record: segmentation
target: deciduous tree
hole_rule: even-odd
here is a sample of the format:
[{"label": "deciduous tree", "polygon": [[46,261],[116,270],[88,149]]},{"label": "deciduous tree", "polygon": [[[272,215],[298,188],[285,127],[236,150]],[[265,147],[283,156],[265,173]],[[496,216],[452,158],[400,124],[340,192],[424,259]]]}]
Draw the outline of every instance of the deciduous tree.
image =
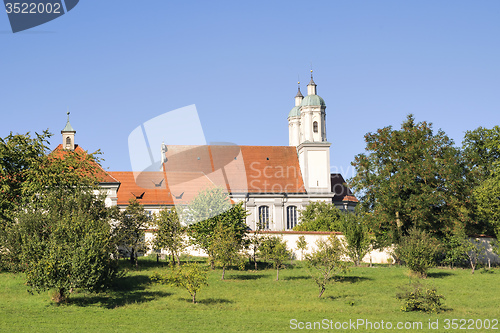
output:
[{"label": "deciduous tree", "polygon": [[321,201],[322,202],[310,202],[300,213],[300,224],[293,228],[295,231],[339,231],[340,227],[340,220],[341,212],[334,204]]},{"label": "deciduous tree", "polygon": [[473,222],[470,228],[467,229],[468,234],[496,234],[498,239],[500,235],[500,205],[498,199],[500,195],[500,126],[496,126],[491,129],[480,127],[472,131],[467,131],[463,141],[463,153],[468,169],[468,176],[470,187],[474,189],[472,199],[473,207],[472,211],[473,215]]},{"label": "deciduous tree", "polygon": [[136,200],[131,200],[126,209],[119,214],[119,220],[115,230],[117,242],[129,255],[131,264],[133,264],[137,267],[138,263],[137,258],[138,252],[146,250],[147,246],[145,239],[145,231],[150,225],[151,220],[141,204]]},{"label": "deciduous tree", "polygon": [[395,253],[398,258],[404,261],[407,267],[419,277],[426,278],[428,269],[434,267],[436,263],[437,256],[440,252],[440,244],[434,237],[424,230],[415,227],[409,230],[408,235],[403,236],[400,242],[395,249]]},{"label": "deciduous tree", "polygon": [[259,250],[261,255],[264,259],[273,262],[273,267],[277,270],[276,280],[279,280],[279,271],[284,265],[291,257],[291,252],[287,248],[286,241],[279,237],[271,236],[263,239],[260,246]]},{"label": "deciduous tree", "polygon": [[29,206],[19,212],[16,225],[17,231],[20,236],[21,254],[21,262],[25,267],[26,280],[32,291],[41,291],[54,288],[56,292],[54,299],[57,303],[66,300],[73,289],[82,288],[92,292],[103,291],[110,287],[113,280],[117,274],[117,265],[113,257],[115,250],[111,237],[109,218],[103,198],[96,197],[93,191],[67,191],[58,189],[51,193],[46,193],[41,200],[46,201],[46,208],[35,207]]},{"label": "deciduous tree", "polygon": [[320,239],[316,242],[317,248],[310,254],[306,256],[308,267],[312,278],[319,287],[319,293],[318,297],[321,297],[325,291],[327,286],[338,273],[344,272],[347,270],[347,266],[346,262],[342,261],[342,258],[345,254],[341,241],[334,235],[330,235],[327,240]]},{"label": "deciduous tree", "polygon": [[189,263],[173,268],[169,274],[163,275],[155,272],[151,277],[151,281],[159,283],[168,284],[186,289],[192,298],[192,302],[196,304],[196,296],[203,286],[208,286],[208,272],[204,267],[196,263]]},{"label": "deciduous tree", "polygon": [[301,260],[305,259],[304,258],[304,253],[307,249],[307,245],[308,245],[304,235],[300,235],[302,236],[299,236],[296,242],[297,248],[297,249],[301,251]]},{"label": "deciduous tree", "polygon": [[470,223],[467,204],[471,189],[467,186],[464,163],[459,150],[454,145],[453,141],[441,130],[434,132],[431,124],[424,122],[416,122],[413,115],[409,115],[398,131],[389,126],[365,135],[366,153],[357,155],[352,163],[356,170],[356,175],[349,182],[360,198],[363,210],[369,214],[371,225],[380,247],[399,242],[400,237],[406,235],[411,228],[418,228],[442,236],[454,229],[456,224]]},{"label": "deciduous tree", "polygon": [[162,209],[154,220],[155,228],[154,235],[155,233],[155,238],[153,242],[154,247],[158,249],[164,249],[169,252],[172,258],[172,261],[176,260],[178,265],[180,264],[179,256],[182,253],[186,246],[183,236],[185,235],[185,229],[181,224],[177,212],[175,208],[168,209]]},{"label": "deciduous tree", "polygon": [[[226,203],[230,204],[226,193],[220,189],[202,191],[198,197],[194,199],[192,204],[187,207],[185,214],[192,216],[197,216],[196,220],[200,221],[192,224],[188,228],[188,234],[191,238],[194,245],[199,247],[209,255],[212,269],[213,269],[215,264],[212,246],[214,232],[219,224],[224,228],[231,229],[234,234],[235,239],[239,244],[243,244],[248,228],[245,221],[247,214],[241,203],[236,204],[227,210]],[[211,215],[215,212],[219,212],[217,215]],[[202,218],[206,218],[203,220],[198,220]]]},{"label": "deciduous tree", "polygon": [[243,243],[238,238],[234,230],[230,227],[225,226],[221,223],[216,225],[212,238],[210,249],[214,262],[222,267],[222,273],[221,280],[224,280],[226,268],[230,265],[238,265],[241,269],[244,268],[244,257],[239,253],[243,248]]},{"label": "deciduous tree", "polygon": [[355,266],[359,266],[361,261],[366,254],[370,251],[372,238],[367,225],[359,215],[355,215],[354,213],[347,212],[342,214],[341,221],[341,230],[344,236],[344,246],[347,254]]}]

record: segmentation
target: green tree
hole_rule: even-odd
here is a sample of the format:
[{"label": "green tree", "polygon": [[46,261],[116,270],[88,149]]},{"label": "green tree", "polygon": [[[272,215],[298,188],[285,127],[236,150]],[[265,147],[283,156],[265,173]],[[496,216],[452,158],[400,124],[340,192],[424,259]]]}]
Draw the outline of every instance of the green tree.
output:
[{"label": "green tree", "polygon": [[264,259],[273,263],[273,267],[277,270],[276,280],[279,281],[279,269],[283,267],[286,262],[291,259],[291,252],[287,248],[286,241],[279,237],[270,236],[263,239],[260,245],[259,251],[261,255]]},{"label": "green tree", "polygon": [[253,260],[255,270],[258,270],[257,257],[259,250],[260,245],[262,241],[262,226],[260,222],[257,222],[257,227],[255,231],[253,233],[249,234],[245,241],[245,242],[250,249],[251,253],[250,255],[252,262]]},{"label": "green tree", "polygon": [[48,140],[51,135],[47,130],[41,134],[35,133],[35,137],[31,137],[30,133],[22,134],[10,134],[4,138],[0,138],[0,220],[2,231],[6,225],[12,222],[16,211],[26,197],[32,197],[33,192],[29,193],[30,185],[28,181],[33,170],[39,170],[39,166],[46,157],[48,150]]},{"label": "green tree", "polygon": [[451,267],[463,265],[468,260],[467,249],[467,237],[463,229],[461,229],[447,235],[443,241],[444,248],[445,252],[445,257],[443,263],[447,264]]},{"label": "green tree", "polygon": [[434,267],[436,263],[437,256],[440,252],[440,245],[438,241],[426,231],[415,227],[410,229],[408,235],[403,236],[400,242],[395,249],[395,253],[398,258],[404,261],[407,267],[418,276],[422,278],[426,278],[428,269]]},{"label": "green tree", "polygon": [[204,221],[217,216],[229,210],[232,206],[227,192],[223,188],[217,187],[210,188],[200,191],[196,197],[191,202],[186,209],[182,211],[181,217],[187,225],[193,224]]},{"label": "green tree", "polygon": [[92,154],[82,151],[56,150],[49,154],[46,146],[49,133],[45,132],[34,139],[28,135],[10,135],[0,141],[0,162],[1,166],[0,183],[0,189],[2,193],[0,197],[0,225],[0,266],[11,271],[20,271],[24,269],[21,263],[21,239],[15,219],[16,215],[27,207],[39,211],[50,210],[53,203],[47,199],[57,193],[71,194],[86,191],[98,190],[97,185],[100,176],[104,172],[98,163],[97,152]]},{"label": "green tree", "polygon": [[317,249],[310,254],[306,255],[307,265],[312,278],[319,287],[319,293],[318,297],[321,297],[325,291],[327,286],[334,278],[338,273],[347,271],[347,264],[342,259],[345,253],[342,243],[335,235],[330,235],[327,240],[319,239],[316,241]]},{"label": "green tree", "polygon": [[158,249],[164,249],[170,253],[172,260],[172,263],[175,259],[180,266],[180,261],[179,256],[184,250],[186,246],[183,236],[185,235],[185,228],[182,227],[175,207],[170,209],[162,209],[155,218],[154,223],[157,226],[154,232],[155,236],[153,243],[154,247]]},{"label": "green tree", "polygon": [[[212,269],[215,267],[214,255],[212,247],[214,232],[217,226],[221,225],[225,228],[231,229],[235,238],[239,244],[243,245],[248,228],[245,221],[247,214],[241,202],[227,209],[226,203],[230,205],[229,200],[226,193],[220,189],[210,189],[200,193],[187,208],[184,213],[189,216],[194,217],[193,221],[199,221],[188,226],[188,234],[191,238],[193,244],[206,252],[209,256]],[[219,214],[213,215],[216,211]]]},{"label": "green tree", "polygon": [[451,265],[457,264],[459,265],[466,261],[471,266],[471,274],[474,274],[477,265],[480,258],[485,255],[486,250],[484,245],[479,240],[470,238],[466,235],[464,230],[461,230],[451,235],[446,238],[445,245],[446,256],[444,262]]},{"label": "green tree", "polygon": [[489,177],[495,168],[494,164],[500,160],[500,126],[496,126],[491,129],[480,127],[474,130],[466,132],[462,145],[464,153],[464,156],[467,162],[467,166],[473,171],[476,184],[480,183]]},{"label": "green tree", "polygon": [[151,277],[152,282],[168,284],[186,289],[192,298],[192,302],[196,304],[196,296],[203,286],[208,286],[208,273],[206,269],[197,263],[189,263],[173,268],[170,274],[164,275],[155,272]]},{"label": "green tree", "polygon": [[215,228],[212,241],[210,246],[210,250],[212,257],[216,264],[220,265],[222,268],[222,273],[221,280],[224,280],[226,268],[230,265],[234,264],[242,268],[244,267],[244,259],[240,252],[243,248],[243,243],[238,238],[234,230],[230,227],[225,226],[220,222]]},{"label": "green tree", "polygon": [[341,231],[344,236],[344,246],[347,254],[355,266],[359,266],[362,259],[371,249],[371,242],[372,240],[367,226],[360,216],[355,215],[354,213],[347,212],[342,214],[341,221]]},{"label": "green tree", "polygon": [[138,266],[137,256],[138,252],[145,251],[147,247],[145,240],[145,231],[149,226],[151,220],[141,204],[136,200],[131,200],[125,210],[119,213],[119,220],[116,226],[115,231],[117,242],[130,256],[130,261],[132,265]]},{"label": "green tree", "polygon": [[457,223],[462,225],[469,222],[468,208],[466,204],[471,191],[466,181],[466,169],[459,149],[453,146],[453,141],[440,130],[435,134],[432,125],[426,122],[417,123],[412,115],[409,115],[398,131],[389,126],[365,135],[366,153],[357,155],[352,163],[356,171],[356,175],[348,181],[361,199],[361,208],[368,214],[372,230],[375,234],[379,247],[388,246],[399,241],[400,237],[406,235],[410,229],[415,227],[442,236],[455,228]]},{"label": "green tree", "polygon": [[17,214],[17,232],[20,236],[21,254],[21,264],[25,266],[25,273],[27,284],[32,291],[57,290],[53,299],[57,302],[65,301],[73,289],[82,288],[92,292],[107,290],[118,273],[116,262],[113,258],[115,248],[111,238],[109,216],[102,197],[96,197],[92,190],[70,191],[58,189],[40,199],[47,203],[46,208],[27,206]]},{"label": "green tree", "polygon": [[300,223],[292,230],[299,231],[339,231],[340,227],[340,220],[341,212],[334,204],[320,201],[322,202],[310,202],[300,213]]},{"label": "green tree", "polygon": [[301,251],[301,260],[305,259],[304,258],[304,253],[307,249],[307,245],[308,245],[304,235],[300,235],[302,236],[299,236],[296,242],[297,249]]},{"label": "green tree", "polygon": [[491,129],[480,127],[472,131],[467,131],[463,141],[463,154],[467,164],[470,187],[475,190],[471,199],[473,206],[473,224],[467,231],[468,234],[491,234],[496,233],[498,238],[500,230],[499,217],[500,219],[500,205],[498,204],[500,177],[500,127],[496,126]]},{"label": "green tree", "polygon": [[494,232],[498,240],[500,236],[500,162],[495,162],[491,169],[489,177],[485,179],[482,183],[475,188],[473,194],[477,215],[481,220],[485,222],[486,226],[478,231],[480,231],[487,233]]}]

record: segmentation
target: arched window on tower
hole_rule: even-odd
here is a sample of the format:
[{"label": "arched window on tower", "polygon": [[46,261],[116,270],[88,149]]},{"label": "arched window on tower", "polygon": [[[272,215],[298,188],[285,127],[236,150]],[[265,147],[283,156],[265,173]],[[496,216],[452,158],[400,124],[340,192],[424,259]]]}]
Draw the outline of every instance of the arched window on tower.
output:
[{"label": "arched window on tower", "polygon": [[318,123],[319,122],[315,121],[313,123],[313,131],[314,133],[318,133]]},{"label": "arched window on tower", "polygon": [[260,228],[264,230],[269,230],[269,207],[267,206],[260,206],[259,209],[259,218]]},{"label": "arched window on tower", "polygon": [[68,135],[66,138],[66,149],[71,149],[71,139]]},{"label": "arched window on tower", "polygon": [[296,206],[288,206],[287,209],[287,230],[290,230],[294,228],[297,224],[297,210]]}]

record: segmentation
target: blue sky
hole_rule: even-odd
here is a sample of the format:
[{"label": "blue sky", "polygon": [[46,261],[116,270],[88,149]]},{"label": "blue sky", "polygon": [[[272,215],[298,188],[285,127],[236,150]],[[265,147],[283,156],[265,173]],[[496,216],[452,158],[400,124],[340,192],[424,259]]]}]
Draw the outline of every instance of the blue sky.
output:
[{"label": "blue sky", "polygon": [[89,151],[102,150],[104,159],[103,165],[113,171],[130,170],[127,139],[132,130],[149,119],[178,108],[195,103],[208,142],[231,142],[242,145],[288,145],[287,114],[294,105],[298,74],[305,93],[311,61],[319,94],[327,103],[327,137],[331,143],[331,171],[340,171],[347,177],[352,176],[351,160],[365,149],[363,134],[388,125],[399,126],[408,113],[414,113],[417,120],[433,122],[435,130],[441,128],[460,145],[465,131],[481,126],[490,128],[500,123],[500,1],[298,1],[167,1],[163,0],[131,1],[114,0],[82,1],[71,12],[51,22],[24,32],[12,34],[6,14],[0,13],[0,136],[4,137],[11,131],[21,133],[48,130],[55,134],[51,141],[52,149],[61,141],[60,131],[65,125],[67,107],[71,112],[71,123],[77,131],[76,142]]}]

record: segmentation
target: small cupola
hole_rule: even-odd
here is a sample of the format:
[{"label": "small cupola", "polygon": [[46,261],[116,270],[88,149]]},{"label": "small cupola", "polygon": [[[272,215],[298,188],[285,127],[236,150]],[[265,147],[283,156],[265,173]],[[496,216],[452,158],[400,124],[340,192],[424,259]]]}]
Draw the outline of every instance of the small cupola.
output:
[{"label": "small cupola", "polygon": [[67,121],[66,125],[62,131],[61,130],[62,138],[62,143],[63,149],[73,151],[75,148],[75,134],[76,132],[72,127],[70,123],[69,116],[70,112],[68,110],[67,115]]}]

